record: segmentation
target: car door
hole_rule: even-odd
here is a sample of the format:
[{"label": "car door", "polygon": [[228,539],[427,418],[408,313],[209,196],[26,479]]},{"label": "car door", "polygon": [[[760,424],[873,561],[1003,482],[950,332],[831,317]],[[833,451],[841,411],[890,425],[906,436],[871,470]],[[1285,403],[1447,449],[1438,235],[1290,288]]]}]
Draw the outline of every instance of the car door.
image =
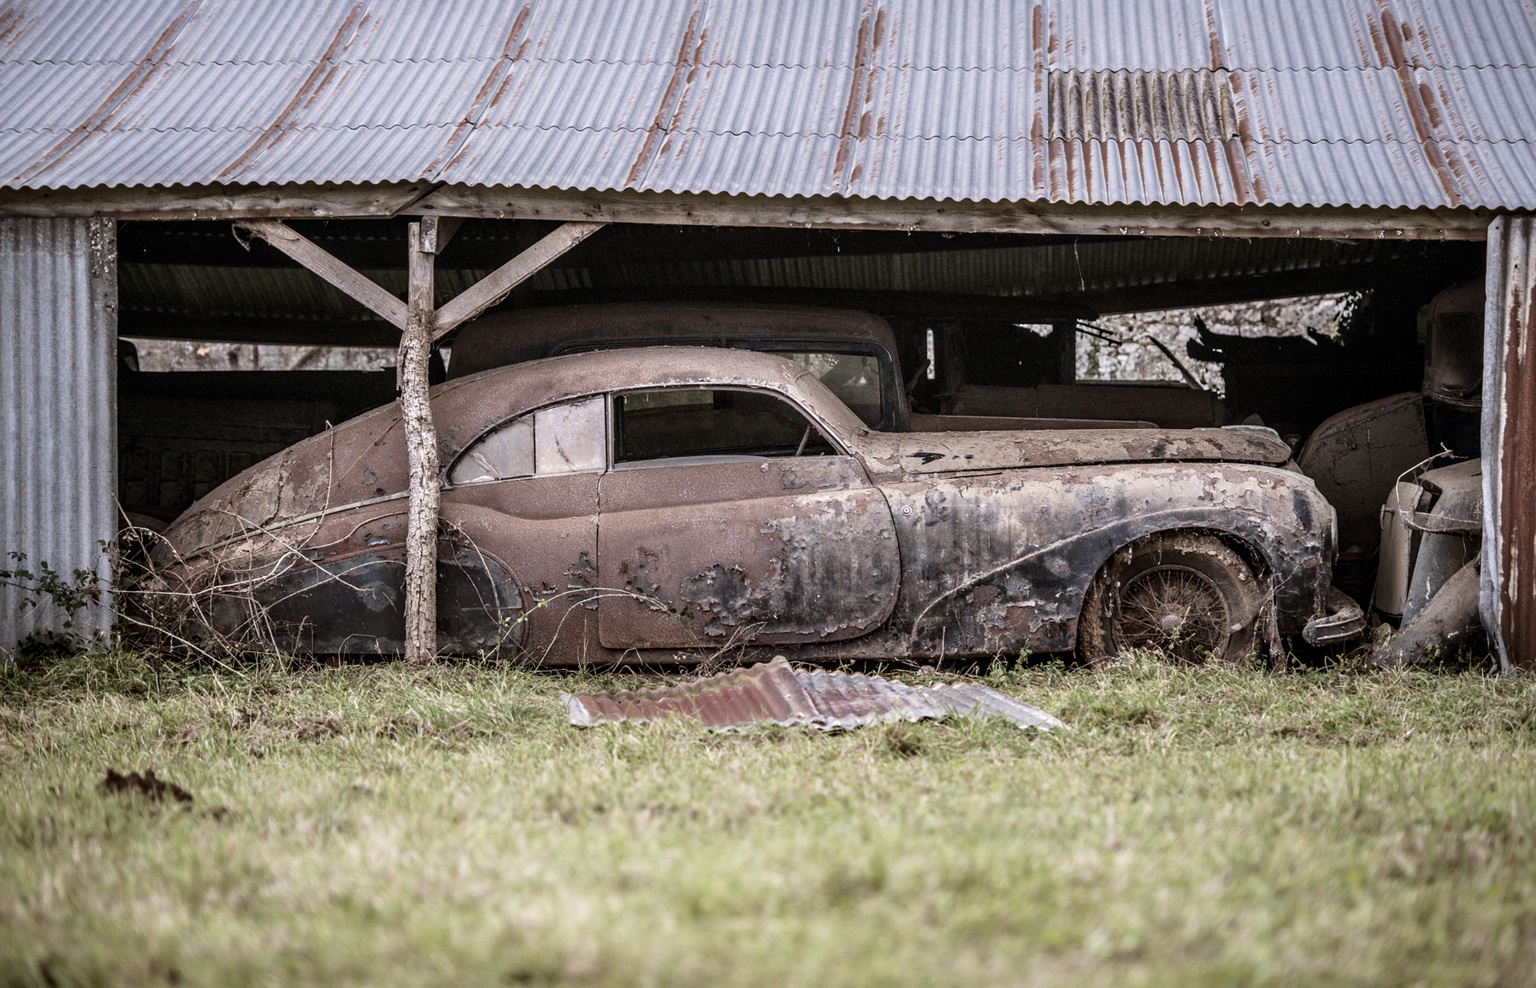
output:
[{"label": "car door", "polygon": [[[532,659],[559,662],[581,661],[595,638],[598,490],[607,459],[606,398],[596,397],[550,405],[501,423],[467,446],[447,470],[442,514],[455,536],[468,544],[458,550],[458,559],[489,558],[516,572],[516,581],[528,598],[528,609],[503,622],[503,641],[526,639]],[[478,599],[448,605],[460,611],[474,611],[481,593],[465,585]]]},{"label": "car door", "polygon": [[690,388],[626,392],[614,395],[612,405],[613,464],[601,483],[598,536],[600,642],[609,649],[713,646],[746,639],[764,643],[830,642],[854,638],[878,629],[892,611],[899,583],[899,558],[893,522],[882,493],[870,483],[861,463],[834,445],[822,429],[779,393],[747,389]]}]

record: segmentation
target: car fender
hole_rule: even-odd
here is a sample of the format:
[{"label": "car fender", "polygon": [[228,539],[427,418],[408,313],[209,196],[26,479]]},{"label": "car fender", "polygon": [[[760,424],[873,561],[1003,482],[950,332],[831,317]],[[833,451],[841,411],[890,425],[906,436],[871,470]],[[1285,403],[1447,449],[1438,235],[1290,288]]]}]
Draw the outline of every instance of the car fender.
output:
[{"label": "car fender", "polygon": [[1075,643],[1077,617],[1089,583],[1114,552],[1144,536],[1167,530],[1210,530],[1253,549],[1271,581],[1280,631],[1297,633],[1317,612],[1331,577],[1331,508],[1307,478],[1284,469],[1221,463],[1200,463],[1011,471],[902,481],[884,485],[896,521],[903,568],[902,594],[891,623],[914,654],[1071,649]]}]

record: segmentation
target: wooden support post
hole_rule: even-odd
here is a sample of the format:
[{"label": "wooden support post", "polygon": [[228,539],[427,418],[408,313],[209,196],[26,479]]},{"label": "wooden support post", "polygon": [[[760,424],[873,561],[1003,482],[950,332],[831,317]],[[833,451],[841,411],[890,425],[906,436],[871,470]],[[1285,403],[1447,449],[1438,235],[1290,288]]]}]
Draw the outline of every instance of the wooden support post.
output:
[{"label": "wooden support post", "polygon": [[408,224],[408,287],[407,324],[401,338],[398,359],[399,398],[407,450],[409,485],[405,586],[405,658],[412,663],[432,662],[436,654],[436,583],[437,537],[440,501],[438,444],[429,396],[429,370],[434,314],[434,253],[424,250],[421,223]]},{"label": "wooden support post", "polygon": [[434,308],[435,255],[448,243],[462,220],[431,216],[408,226],[408,299],[405,303],[277,219],[250,219],[237,222],[401,330],[396,375],[408,461],[408,510],[405,587],[405,656],[412,663],[431,662],[436,656],[436,571],[440,492],[438,445],[429,394],[429,363],[434,341],[505,297],[512,289],[606,224],[589,222],[567,222],[438,310]]}]

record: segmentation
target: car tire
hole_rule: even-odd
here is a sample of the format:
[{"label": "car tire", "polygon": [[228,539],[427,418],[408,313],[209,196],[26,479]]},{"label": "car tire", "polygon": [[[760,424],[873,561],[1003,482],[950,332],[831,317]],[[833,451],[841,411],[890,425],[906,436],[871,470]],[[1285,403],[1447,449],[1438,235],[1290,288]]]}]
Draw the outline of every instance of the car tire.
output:
[{"label": "car tire", "polygon": [[1253,571],[1233,549],[1216,537],[1197,533],[1175,532],[1157,534],[1140,540],[1115,553],[1090,583],[1079,619],[1078,635],[1079,657],[1090,662],[1103,662],[1132,649],[1157,651],[1173,661],[1189,664],[1244,661],[1253,654],[1259,630],[1263,596]]}]

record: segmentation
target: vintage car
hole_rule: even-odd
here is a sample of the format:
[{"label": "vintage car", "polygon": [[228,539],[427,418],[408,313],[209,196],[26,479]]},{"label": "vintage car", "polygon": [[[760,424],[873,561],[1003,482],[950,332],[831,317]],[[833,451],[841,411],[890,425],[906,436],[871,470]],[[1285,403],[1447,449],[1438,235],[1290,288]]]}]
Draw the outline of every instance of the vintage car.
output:
[{"label": "vintage car", "polygon": [[[1261,431],[1237,429],[886,433],[869,428],[802,363],[773,354],[691,347],[649,347],[559,356],[490,370],[434,387],[432,401],[442,462],[438,597],[440,648],[446,653],[515,655],[550,664],[699,657],[737,646],[811,658],[924,658],[1073,650],[1098,659],[1130,646],[1158,645],[1185,659],[1240,659],[1308,628],[1322,636],[1340,624],[1328,592],[1335,544],[1333,508],[1291,464],[1289,448]],[[403,647],[402,593],[407,467],[399,409],[391,404],[310,438],[226,481],[172,524],[152,561],[171,589],[203,598],[205,630],[233,636],[258,633],[281,647],[321,653],[394,653]]]}]

